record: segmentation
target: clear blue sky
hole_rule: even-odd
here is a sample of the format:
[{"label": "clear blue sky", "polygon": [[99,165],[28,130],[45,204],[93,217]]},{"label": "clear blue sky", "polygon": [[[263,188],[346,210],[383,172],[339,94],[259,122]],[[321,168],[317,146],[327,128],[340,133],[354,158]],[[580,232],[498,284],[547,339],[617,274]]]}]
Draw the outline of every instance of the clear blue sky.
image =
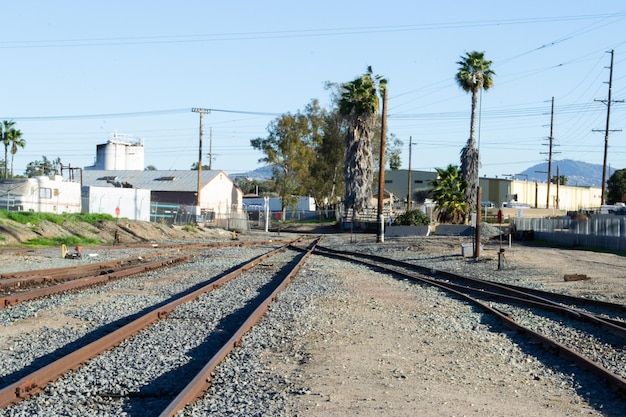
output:
[{"label": "clear blue sky", "polygon": [[[209,136],[212,130],[213,167],[231,174],[256,168],[261,154],[250,147],[250,139],[267,136],[267,125],[282,113],[300,111],[315,97],[326,107],[330,100],[324,82],[348,82],[361,75],[369,66],[389,80],[388,132],[403,140],[402,168],[408,168],[409,136],[413,138],[412,168],[426,170],[459,163],[459,152],[469,136],[470,98],[454,82],[460,56],[472,50],[485,51],[496,73],[494,87],[482,95],[480,130],[481,176],[511,175],[547,159],[551,97],[555,98],[554,133],[556,158],[603,164],[604,133],[592,132],[605,129],[607,105],[594,100],[607,100],[610,56],[606,51],[615,50],[612,99],[626,100],[626,5],[621,1],[566,1],[482,2],[477,8],[471,2],[345,1],[123,1],[92,2],[86,1],[10,1],[2,6],[0,120],[14,119],[28,145],[16,155],[14,173],[23,173],[29,161],[60,157],[63,163],[77,168],[94,163],[96,145],[107,141],[113,132],[144,139],[146,164],[162,169],[189,169],[198,156],[199,117],[192,106],[215,110],[204,118],[204,164],[208,164]],[[626,168],[626,132],[611,132],[608,164],[613,168]],[[612,104],[611,129],[626,129],[626,105]]]}]

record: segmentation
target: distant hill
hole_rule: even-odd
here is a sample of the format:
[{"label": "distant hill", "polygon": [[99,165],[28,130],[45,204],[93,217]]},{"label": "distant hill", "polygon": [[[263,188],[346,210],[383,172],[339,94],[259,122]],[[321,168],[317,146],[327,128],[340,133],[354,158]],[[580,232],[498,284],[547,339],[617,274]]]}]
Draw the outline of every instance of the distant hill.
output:
[{"label": "distant hill", "polygon": [[[569,186],[589,186],[600,187],[602,180],[602,164],[592,164],[584,162],[565,159],[566,160],[552,161],[552,176],[557,176],[557,165],[559,170],[559,175],[567,177]],[[545,182],[547,178],[548,163],[544,162],[530,167],[522,172],[516,173],[515,177],[518,179],[526,179],[533,181]],[[268,180],[272,178],[272,165],[267,165],[251,171],[234,174],[230,175],[232,179],[239,177],[248,178],[252,180]],[[617,170],[612,167],[607,175],[607,180]]]},{"label": "distant hill", "polygon": [[230,177],[234,179],[238,177],[242,177],[247,178],[251,180],[258,180],[262,181],[272,179],[272,165],[265,165],[267,166],[260,167],[252,171],[245,172],[241,173],[237,173],[229,175]]},{"label": "distant hill", "polygon": [[[557,175],[557,166],[559,170],[559,175],[567,178],[567,185],[574,186],[590,186],[601,187],[603,164],[592,164],[580,161],[569,160],[565,160],[557,161],[552,161],[551,174],[553,177]],[[529,181],[535,181],[546,182],[547,178],[548,163],[544,162],[533,166],[515,175],[517,179],[526,179],[526,175]],[[611,168],[607,173],[607,180],[617,169]]]}]

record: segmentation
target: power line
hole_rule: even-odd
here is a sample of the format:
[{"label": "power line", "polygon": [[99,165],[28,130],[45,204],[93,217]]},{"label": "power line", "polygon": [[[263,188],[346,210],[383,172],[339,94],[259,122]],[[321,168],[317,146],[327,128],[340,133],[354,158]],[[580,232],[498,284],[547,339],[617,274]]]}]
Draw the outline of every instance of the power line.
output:
[{"label": "power line", "polygon": [[[369,33],[401,32],[466,28],[519,25],[560,22],[582,20],[596,20],[617,19],[626,17],[626,11],[615,13],[594,14],[582,15],[540,17],[450,22],[426,23],[403,25],[372,26],[341,28],[302,29],[275,31],[243,32],[204,34],[128,37],[86,38],[80,39],[26,40],[20,41],[0,42],[0,49],[53,48],[72,47],[125,45],[210,42],[265,39],[357,35]],[[571,34],[562,38],[536,48],[540,49],[567,40],[575,34]]]}]

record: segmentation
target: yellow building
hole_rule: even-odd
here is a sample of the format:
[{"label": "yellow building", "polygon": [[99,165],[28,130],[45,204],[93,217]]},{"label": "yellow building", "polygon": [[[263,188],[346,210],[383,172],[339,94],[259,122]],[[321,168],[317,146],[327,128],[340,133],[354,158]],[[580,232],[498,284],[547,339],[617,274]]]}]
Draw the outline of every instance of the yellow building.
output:
[{"label": "yellow building", "polygon": [[483,177],[479,181],[482,193],[481,201],[492,201],[496,206],[508,205],[513,207],[521,205],[525,205],[534,208],[554,208],[564,210],[576,210],[588,208],[599,208],[601,204],[601,189],[597,187],[567,186],[554,184],[550,184],[549,197],[547,183],[523,180],[512,180],[504,178],[489,178]]}]

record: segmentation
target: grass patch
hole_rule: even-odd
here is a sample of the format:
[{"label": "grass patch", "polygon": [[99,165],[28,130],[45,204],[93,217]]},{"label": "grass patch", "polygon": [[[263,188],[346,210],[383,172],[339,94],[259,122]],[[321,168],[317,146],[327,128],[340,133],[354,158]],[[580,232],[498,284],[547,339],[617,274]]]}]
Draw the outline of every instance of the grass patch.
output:
[{"label": "grass patch", "polygon": [[75,236],[31,239],[23,243],[24,246],[31,247],[49,247],[60,246],[64,244],[69,247],[82,246],[97,245],[101,243],[99,239],[95,238],[87,238],[79,235],[75,235]]},{"label": "grass patch", "polygon": [[190,225],[186,225],[182,227],[182,230],[187,231],[185,232],[190,232],[197,233],[198,231],[194,226]]},{"label": "grass patch", "polygon": [[60,225],[67,221],[71,223],[85,222],[94,225],[99,221],[106,220],[115,220],[115,218],[109,214],[87,213],[56,214],[52,213],[28,212],[14,211],[0,210],[0,219],[8,219],[21,224],[26,224],[37,225],[44,221],[48,221]]}]

